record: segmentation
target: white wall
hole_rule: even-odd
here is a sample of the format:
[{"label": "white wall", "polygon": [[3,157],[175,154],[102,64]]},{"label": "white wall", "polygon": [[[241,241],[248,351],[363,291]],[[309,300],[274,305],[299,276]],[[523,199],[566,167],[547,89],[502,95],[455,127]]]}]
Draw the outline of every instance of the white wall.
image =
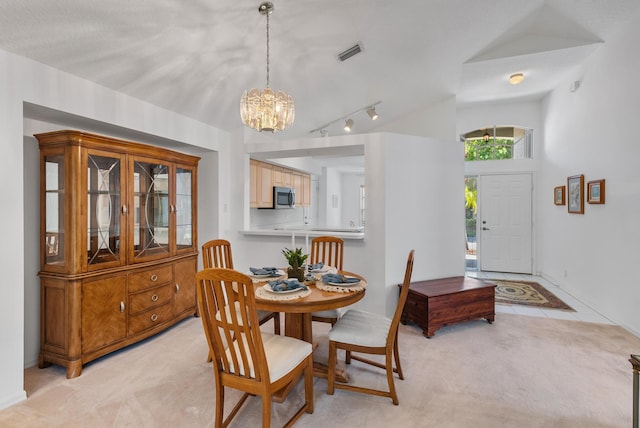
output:
[{"label": "white wall", "polygon": [[[217,151],[225,153],[229,144],[229,134],[201,123],[115,92],[103,87],[4,51],[0,51],[0,143],[6,161],[0,173],[1,182],[10,184],[1,187],[0,196],[9,209],[1,210],[0,219],[4,225],[3,238],[5,243],[0,250],[2,264],[3,280],[0,284],[0,354],[0,409],[26,398],[23,383],[23,371],[26,362],[34,362],[34,330],[39,314],[34,313],[39,297],[34,285],[38,283],[31,261],[38,260],[39,252],[31,229],[38,229],[38,223],[32,224],[33,216],[25,210],[33,208],[34,186],[40,169],[31,167],[36,153],[29,144],[35,144],[33,137],[23,133],[23,106],[25,102],[59,112],[59,117],[68,116],[70,122],[83,118],[97,127],[113,129],[114,133],[125,133],[129,131],[135,136],[160,137],[165,141],[183,142],[202,152]],[[223,224],[228,221],[222,212],[214,221]],[[221,159],[220,164],[225,168],[226,159]],[[52,128],[58,128],[61,124],[51,124]],[[216,169],[218,165],[205,165]],[[29,355],[24,354],[27,347]]]},{"label": "white wall", "polygon": [[[429,105],[395,121],[386,124],[375,129],[378,132],[386,132],[428,137],[446,141],[456,141],[458,136],[454,134],[456,123],[456,100],[455,95],[445,99],[440,102]],[[378,110],[382,115],[384,106],[385,105],[381,105]]]},{"label": "white wall", "polygon": [[[540,270],[550,279],[609,318],[640,336],[640,286],[637,273],[638,243],[640,239],[640,145],[637,140],[640,105],[640,82],[634,78],[634,70],[640,69],[640,56],[636,54],[640,37],[640,12],[636,12],[629,25],[618,29],[588,60],[584,67],[552,93],[544,103],[544,163],[541,168],[538,222],[541,230],[540,251]],[[566,207],[554,206],[552,202],[552,187],[566,184],[567,175],[584,174],[585,180],[606,179],[605,205],[585,205],[585,215],[568,215]],[[574,80],[581,80],[581,87],[573,93],[568,90]]]},{"label": "white wall", "polygon": [[341,227],[345,228],[352,227],[351,222],[356,226],[360,226],[359,222],[360,216],[360,187],[364,185],[364,174],[360,173],[342,173],[341,178],[342,184],[341,186],[342,202]]}]

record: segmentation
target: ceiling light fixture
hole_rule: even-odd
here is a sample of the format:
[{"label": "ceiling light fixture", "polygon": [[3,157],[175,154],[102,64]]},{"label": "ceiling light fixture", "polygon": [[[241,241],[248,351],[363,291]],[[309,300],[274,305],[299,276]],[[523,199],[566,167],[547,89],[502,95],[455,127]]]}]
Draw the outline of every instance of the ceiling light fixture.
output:
[{"label": "ceiling light fixture", "polygon": [[[331,121],[321,126],[309,131],[309,133],[313,133],[324,130],[330,126],[334,124],[347,119],[351,120],[351,125],[353,125],[353,120],[349,119],[354,115],[362,111],[366,111],[369,116],[372,120],[376,120],[379,116],[375,110],[375,106],[381,103],[381,101],[374,102],[376,103],[366,105],[366,106],[349,113]],[[345,131],[350,132],[350,130],[347,130],[345,125]]]},{"label": "ceiling light fixture", "polygon": [[378,115],[376,111],[374,106],[370,106],[366,111],[369,116],[371,120],[377,120],[379,116]]},{"label": "ceiling light fixture", "polygon": [[520,83],[524,80],[524,74],[522,73],[516,73],[509,76],[509,83],[513,85],[516,85]]},{"label": "ceiling light fixture", "polygon": [[354,123],[352,119],[347,119],[345,122],[344,129],[344,131],[349,132],[350,132],[353,126],[353,122]]},{"label": "ceiling light fixture", "polygon": [[294,121],[295,115],[295,108],[293,98],[289,95],[282,91],[274,92],[269,86],[269,66],[270,62],[269,47],[269,15],[273,12],[274,8],[273,3],[269,2],[264,2],[259,6],[258,10],[260,14],[266,16],[266,85],[265,89],[261,91],[257,88],[253,88],[244,92],[240,101],[240,112],[242,121],[245,125],[255,129],[261,132],[266,131],[274,132],[283,130],[291,127]]},{"label": "ceiling light fixture", "polygon": [[328,131],[325,129],[321,129],[320,131],[321,137],[328,137]]}]

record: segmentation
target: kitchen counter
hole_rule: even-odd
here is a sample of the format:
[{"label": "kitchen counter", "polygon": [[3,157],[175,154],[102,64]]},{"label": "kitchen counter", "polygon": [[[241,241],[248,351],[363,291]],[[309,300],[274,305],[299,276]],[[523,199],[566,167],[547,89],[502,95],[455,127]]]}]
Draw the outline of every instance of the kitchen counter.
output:
[{"label": "kitchen counter", "polygon": [[365,231],[361,228],[357,229],[333,228],[315,228],[311,227],[307,228],[287,228],[274,228],[252,229],[242,230],[241,233],[248,235],[271,236],[283,236],[290,237],[294,236],[299,237],[312,237],[329,235],[338,237],[345,240],[351,239],[356,240],[363,240],[365,237]]}]

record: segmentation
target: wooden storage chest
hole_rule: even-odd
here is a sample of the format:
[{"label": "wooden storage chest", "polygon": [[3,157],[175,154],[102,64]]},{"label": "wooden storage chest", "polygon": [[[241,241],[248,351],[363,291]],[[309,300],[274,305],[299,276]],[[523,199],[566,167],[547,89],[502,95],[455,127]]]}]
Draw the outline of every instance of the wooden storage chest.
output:
[{"label": "wooden storage chest", "polygon": [[441,327],[478,318],[484,318],[491,324],[495,319],[495,290],[496,284],[469,277],[459,276],[411,283],[401,320],[403,324],[413,321],[423,329],[423,334],[429,338]]}]

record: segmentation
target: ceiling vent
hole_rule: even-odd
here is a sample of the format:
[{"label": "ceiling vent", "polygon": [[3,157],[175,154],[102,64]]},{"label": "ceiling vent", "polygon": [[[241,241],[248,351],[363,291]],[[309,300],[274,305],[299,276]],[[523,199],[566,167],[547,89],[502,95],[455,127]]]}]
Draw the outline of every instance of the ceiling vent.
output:
[{"label": "ceiling vent", "polygon": [[342,52],[338,54],[338,57],[340,61],[344,61],[363,51],[363,49],[362,45],[359,41],[358,43]]}]

